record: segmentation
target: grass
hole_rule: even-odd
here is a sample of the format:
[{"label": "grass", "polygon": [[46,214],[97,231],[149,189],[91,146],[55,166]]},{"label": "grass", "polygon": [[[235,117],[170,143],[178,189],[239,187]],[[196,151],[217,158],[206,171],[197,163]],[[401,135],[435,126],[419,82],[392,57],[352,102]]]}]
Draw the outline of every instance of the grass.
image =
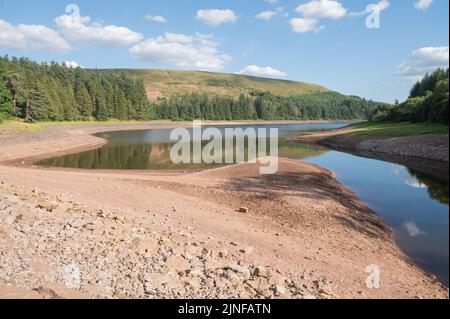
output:
[{"label": "grass", "polygon": [[328,92],[329,90],[321,86],[313,84],[275,79],[269,79],[249,76],[234,74],[215,73],[195,71],[154,70],[153,70],[121,70],[128,73],[130,76],[143,79],[148,91],[162,94],[162,96],[168,97],[182,93],[192,93],[190,92],[224,95],[236,97],[243,93],[248,93],[255,90],[260,91],[268,91],[274,94],[284,96],[293,96],[319,92]]},{"label": "grass", "polygon": [[[36,132],[41,131],[47,127],[56,126],[81,126],[85,125],[87,126],[95,124],[107,125],[126,124],[133,124],[144,123],[141,121],[128,121],[110,120],[102,122],[94,121],[76,121],[68,122],[70,121],[58,122],[39,122],[32,124],[26,123],[22,120],[18,119],[14,119],[12,120],[7,120],[1,123],[0,124],[0,131],[11,131],[32,132]],[[170,121],[154,121],[162,124],[167,123],[173,123]]]},{"label": "grass", "polygon": [[449,134],[449,127],[448,125],[432,123],[392,123],[366,123],[353,125],[351,131],[348,133],[357,136],[361,136],[385,138],[405,137],[410,136],[415,136],[429,134]]},{"label": "grass", "polygon": [[[55,126],[78,126],[101,125],[124,125],[149,123],[156,124],[192,124],[192,121],[183,121],[161,120],[142,121],[132,120],[127,121],[113,120],[103,121],[101,122],[93,120],[91,121],[74,121],[52,122],[46,122],[26,123],[20,119],[13,119],[11,120],[6,120],[0,123],[0,134],[6,132],[10,131],[31,132],[38,132],[43,130],[48,127]],[[205,124],[212,123],[229,123],[229,121],[201,121]],[[244,121],[249,123],[254,122],[256,123],[260,121],[257,120],[253,121]]]}]

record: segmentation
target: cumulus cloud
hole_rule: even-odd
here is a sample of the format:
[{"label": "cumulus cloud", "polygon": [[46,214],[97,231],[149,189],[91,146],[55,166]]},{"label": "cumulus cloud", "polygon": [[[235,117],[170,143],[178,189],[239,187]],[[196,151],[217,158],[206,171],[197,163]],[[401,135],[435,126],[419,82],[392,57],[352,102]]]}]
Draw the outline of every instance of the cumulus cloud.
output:
[{"label": "cumulus cloud", "polygon": [[415,82],[423,78],[426,73],[430,73],[439,68],[445,68],[449,67],[449,47],[442,46],[444,47],[426,47],[415,50],[411,55],[408,62],[404,62],[397,66],[394,73],[398,75],[402,76],[402,81],[409,82]]},{"label": "cumulus cloud", "polygon": [[210,26],[215,27],[225,23],[235,23],[238,18],[234,11],[227,9],[223,10],[215,9],[209,10],[198,10],[197,13],[196,18],[206,24]]},{"label": "cumulus cloud", "polygon": [[320,25],[319,26],[319,21],[315,19],[295,18],[290,20],[290,25],[291,25],[294,32],[299,33],[304,33],[313,31],[317,32],[323,29],[324,27]]},{"label": "cumulus cloud", "polygon": [[407,232],[410,237],[416,237],[427,234],[427,233],[420,229],[414,221],[410,221],[403,224],[403,226]]},{"label": "cumulus cloud", "polygon": [[318,19],[327,18],[337,20],[345,16],[347,11],[340,2],[333,0],[313,0],[307,3],[299,5],[295,10],[296,12],[300,13],[303,17],[311,19]]},{"label": "cumulus cloud", "polygon": [[312,0],[307,3],[301,4],[294,10],[301,15],[301,18],[295,18],[291,19],[290,24],[294,32],[301,33],[311,32],[312,31],[317,32],[325,28],[324,26],[319,24],[321,19],[326,19],[339,20],[347,15],[347,11],[341,3],[337,1],[333,0]]},{"label": "cumulus cloud", "polygon": [[74,61],[65,61],[61,64],[69,68],[83,68],[85,67],[81,65]]},{"label": "cumulus cloud", "polygon": [[253,76],[262,77],[278,78],[287,76],[288,75],[284,72],[280,71],[269,66],[265,67],[261,67],[254,65],[249,65],[237,73],[240,74]]},{"label": "cumulus cloud", "polygon": [[167,22],[167,19],[163,16],[157,16],[147,15],[145,16],[146,20],[153,22],[163,23]]},{"label": "cumulus cloud", "polygon": [[65,37],[71,41],[78,42],[99,43],[110,46],[117,46],[134,44],[142,40],[143,36],[142,34],[135,32],[125,27],[112,25],[105,26],[99,23],[94,23],[90,22],[91,18],[88,16],[83,17],[78,15],[63,15],[55,19],[56,24],[60,27]]},{"label": "cumulus cloud", "polygon": [[151,38],[134,45],[129,51],[133,58],[143,61],[154,63],[171,64],[179,67],[188,68],[193,68],[205,70],[219,70],[224,68],[224,66],[231,58],[227,55],[220,52],[217,47],[217,43],[212,35],[207,35],[197,34],[193,36],[183,34],[167,33],[156,38]]},{"label": "cumulus cloud", "polygon": [[424,11],[428,9],[431,5],[433,1],[434,0],[420,0],[415,3],[415,8],[418,10]]},{"label": "cumulus cloud", "polygon": [[71,50],[71,45],[54,30],[44,25],[32,25],[20,24],[15,26],[4,20],[0,20],[0,47],[25,50],[25,49],[30,50],[55,53],[58,52],[67,52]]}]

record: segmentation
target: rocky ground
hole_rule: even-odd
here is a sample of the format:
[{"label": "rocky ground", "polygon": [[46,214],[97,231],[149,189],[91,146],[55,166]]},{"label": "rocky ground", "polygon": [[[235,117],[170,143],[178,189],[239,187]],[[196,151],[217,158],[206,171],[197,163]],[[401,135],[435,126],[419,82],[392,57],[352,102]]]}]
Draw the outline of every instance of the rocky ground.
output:
[{"label": "rocky ground", "polygon": [[195,231],[187,226],[179,237],[169,232],[158,232],[161,222],[148,211],[150,223],[144,223],[129,216],[125,212],[103,209],[91,210],[73,201],[70,193],[52,197],[34,188],[33,192],[1,182],[0,189],[0,297],[28,296],[47,298],[282,298],[319,298],[333,296],[326,277],[318,277],[313,273],[305,273],[300,276],[293,277],[269,266],[252,264],[245,260],[256,252],[252,246],[242,246],[234,242],[219,242],[214,246],[195,240]]},{"label": "rocky ground", "polygon": [[[294,298],[448,298],[448,290],[409,261],[394,243],[389,227],[351,192],[337,183],[334,175],[320,167],[281,158],[279,173],[261,178],[255,165],[241,164],[200,172],[122,171],[91,171],[41,168],[30,165],[34,159],[102,145],[104,141],[89,134],[106,129],[101,126],[83,127],[54,127],[42,132],[0,135],[0,294],[0,298]],[[372,289],[366,285],[367,266],[378,266],[381,274],[381,288]],[[130,129],[135,127],[109,126],[114,130]],[[153,124],[138,128],[156,128]]]},{"label": "rocky ground", "polygon": [[445,135],[427,135],[401,138],[397,138],[386,140],[369,140],[356,144],[356,150],[384,153],[401,156],[408,156],[418,158],[424,158],[430,160],[449,162],[449,134]]}]

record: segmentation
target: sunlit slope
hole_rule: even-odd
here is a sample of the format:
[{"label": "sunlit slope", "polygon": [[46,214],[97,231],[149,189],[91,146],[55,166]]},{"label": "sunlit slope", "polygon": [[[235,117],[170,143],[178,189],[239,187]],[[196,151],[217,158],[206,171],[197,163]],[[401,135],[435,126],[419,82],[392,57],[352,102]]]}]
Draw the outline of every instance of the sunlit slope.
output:
[{"label": "sunlit slope", "polygon": [[243,93],[248,93],[252,91],[267,91],[276,95],[287,96],[294,96],[317,92],[327,92],[330,90],[318,85],[291,81],[274,79],[269,79],[242,75],[191,71],[155,70],[122,70],[135,77],[142,78],[146,86],[149,98],[154,101],[159,97],[169,97],[177,94],[197,92],[231,96],[237,96]]}]

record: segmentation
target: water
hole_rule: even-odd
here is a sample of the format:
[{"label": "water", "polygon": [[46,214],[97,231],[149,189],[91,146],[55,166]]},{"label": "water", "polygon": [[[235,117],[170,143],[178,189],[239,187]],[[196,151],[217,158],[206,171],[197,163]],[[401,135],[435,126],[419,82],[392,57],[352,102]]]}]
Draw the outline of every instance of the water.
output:
[{"label": "water", "polygon": [[[397,243],[412,260],[426,271],[435,275],[448,287],[449,277],[449,183],[447,178],[440,179],[403,166],[326,149],[322,147],[286,142],[283,137],[298,135],[301,131],[324,130],[342,127],[345,123],[331,124],[255,125],[250,127],[259,127],[263,128],[278,127],[280,136],[279,149],[279,156],[305,160],[335,172],[339,182],[352,189],[357,195],[380,215],[395,230]],[[214,165],[200,164],[173,165],[169,155],[173,142],[170,142],[170,129],[116,132],[98,134],[108,139],[109,143],[101,148],[77,154],[69,155],[42,161],[37,164],[49,166],[94,169],[198,169],[215,167]],[[226,127],[219,127],[222,132]],[[240,126],[245,129],[250,126]]]}]

